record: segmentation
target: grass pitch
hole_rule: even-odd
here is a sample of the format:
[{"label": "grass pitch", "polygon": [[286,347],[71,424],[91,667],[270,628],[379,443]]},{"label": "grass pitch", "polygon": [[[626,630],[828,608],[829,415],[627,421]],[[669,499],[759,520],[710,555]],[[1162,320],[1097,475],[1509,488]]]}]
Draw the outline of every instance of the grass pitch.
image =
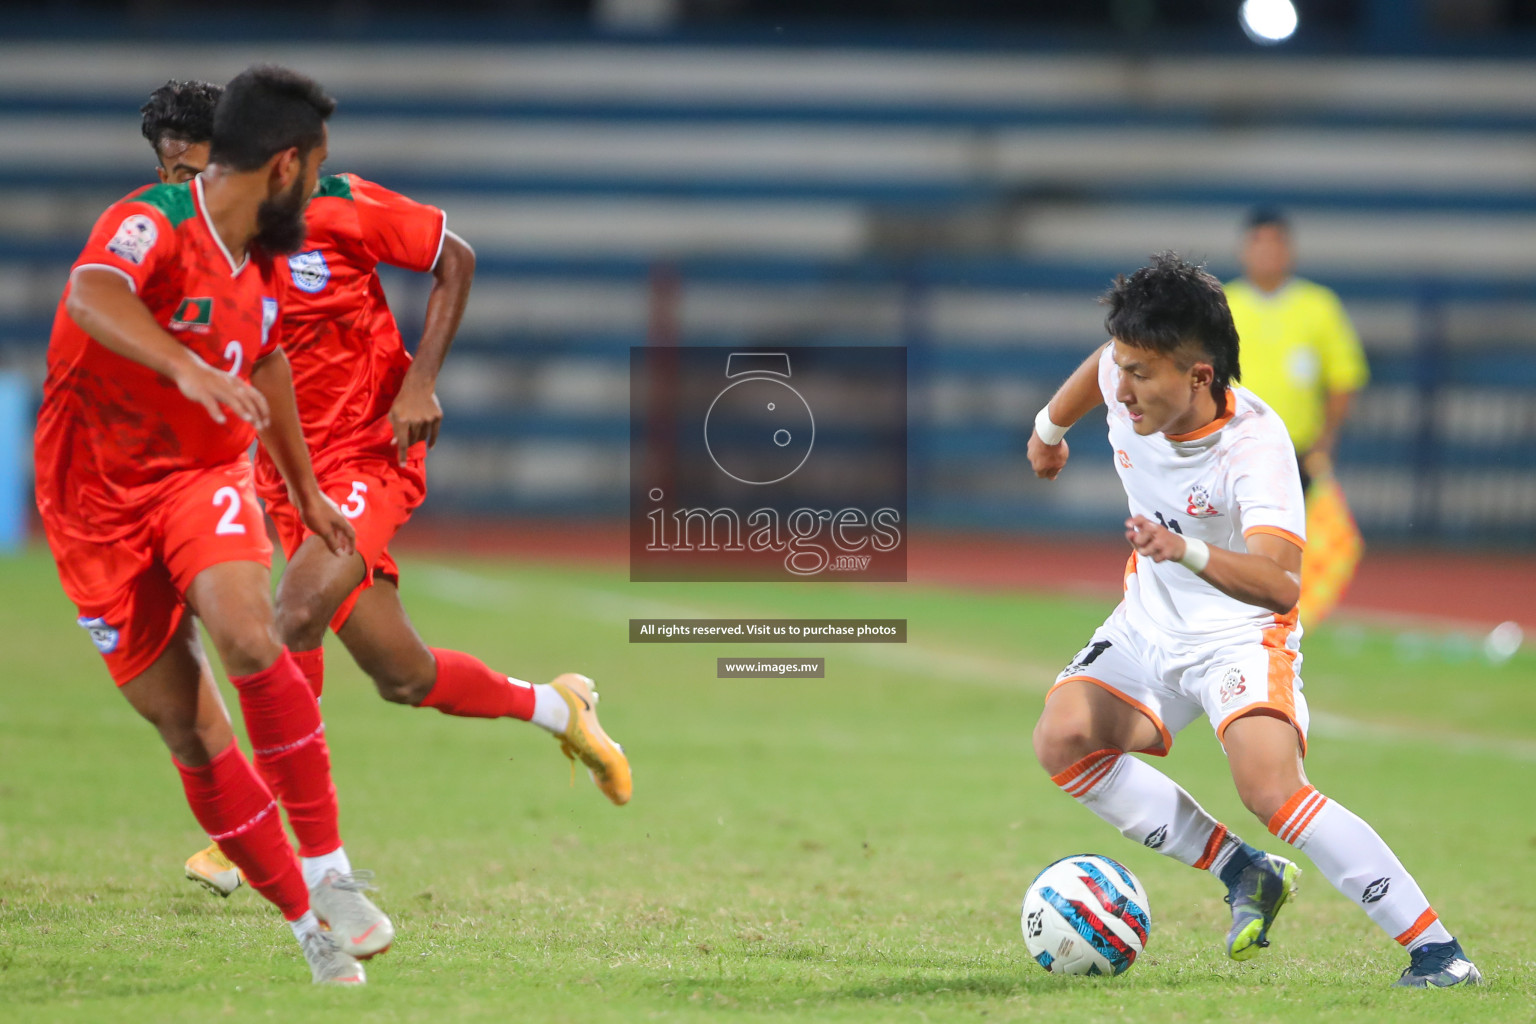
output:
[{"label": "grass pitch", "polygon": [[[522,723],[459,720],[383,702],[331,640],[325,708],[352,861],[377,872],[400,936],[361,992],[317,990],[277,913],[246,888],[222,902],[180,879],[181,860],[204,843],[155,734],[117,695],[59,588],[44,551],[0,564],[4,683],[0,691],[0,1003],[5,1020],[158,1021],[361,1019],[383,1021],[694,1020],[1381,1021],[1533,1020],[1536,839],[1536,657],[1525,651],[1498,668],[1480,663],[1466,644],[1430,647],[1381,632],[1339,628],[1306,638],[1304,675],[1315,721],[1309,771],[1318,787],[1364,816],[1395,847],[1489,979],[1483,991],[1407,992],[1388,988],[1407,958],[1312,869],[1259,960],[1234,964],[1221,955],[1226,908],[1216,881],[1129,843],[1056,790],[1032,760],[1028,738],[1045,686],[1109,610],[1107,602],[877,586],[632,585],[615,572],[407,559],[404,595],[429,643],[472,651],[505,671],[538,681],[577,668],[600,682],[605,726],[628,747],[636,772],[635,802],[616,810],[569,770],[551,738]],[[1051,859],[1088,850],[1114,856],[1137,872],[1150,892],[1154,932],[1147,952],[1123,978],[1053,978],[1029,960],[1018,930],[1018,902],[1032,876]],[[627,618],[663,616],[907,617],[909,645],[628,645]],[[1241,835],[1281,848],[1238,804],[1210,729],[1198,722],[1181,736],[1165,768]],[[716,656],[826,656],[826,680],[715,680]]]}]

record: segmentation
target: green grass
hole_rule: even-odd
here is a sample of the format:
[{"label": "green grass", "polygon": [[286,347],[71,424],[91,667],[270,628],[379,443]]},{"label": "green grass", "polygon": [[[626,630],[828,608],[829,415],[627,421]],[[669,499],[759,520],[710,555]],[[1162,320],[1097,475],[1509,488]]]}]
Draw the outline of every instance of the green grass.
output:
[{"label": "green grass", "polygon": [[[247,889],[219,902],[180,879],[180,861],[203,843],[156,736],[117,695],[61,592],[44,552],[0,564],[0,634],[6,638],[0,705],[0,1003],[5,1020],[207,1021],[217,1019],[519,1020],[666,1020],[1413,1021],[1532,1020],[1536,990],[1529,934],[1536,863],[1536,658],[1525,652],[1501,667],[1410,651],[1387,633],[1342,628],[1307,638],[1306,690],[1319,720],[1308,768],[1319,787],[1367,818],[1398,850],[1491,982],[1483,991],[1416,993],[1388,988],[1406,958],[1312,869],[1260,960],[1236,965],[1220,955],[1225,907],[1215,881],[1125,841],[1054,788],[1032,760],[1028,739],[1045,685],[1109,610],[1103,602],[883,586],[632,585],[615,573],[491,563],[406,561],[406,601],[433,644],[467,649],[511,673],[538,680],[577,667],[601,683],[605,725],[628,746],[637,773],[635,802],[616,810],[569,770],[550,738],[521,723],[467,721],[383,703],[333,642],[325,704],[349,850],[356,865],[377,870],[400,938],[361,991],[316,990],[278,914]],[[1038,868],[1059,856],[1088,849],[1115,856],[1137,872],[1152,895],[1151,947],[1128,975],[1115,979],[1054,978],[1030,962],[1018,931],[1018,899]],[[907,617],[909,645],[628,645],[626,619],[664,614]],[[1166,769],[1244,836],[1271,839],[1238,805],[1217,745],[1201,723],[1183,733]],[[736,654],[826,656],[826,680],[715,680],[715,657]]]}]

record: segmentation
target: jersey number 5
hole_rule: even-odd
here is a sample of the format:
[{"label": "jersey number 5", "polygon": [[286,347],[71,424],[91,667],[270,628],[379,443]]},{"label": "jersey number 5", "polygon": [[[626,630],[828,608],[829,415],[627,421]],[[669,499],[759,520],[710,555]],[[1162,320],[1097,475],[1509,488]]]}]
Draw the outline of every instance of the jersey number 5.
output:
[{"label": "jersey number 5", "polygon": [[342,513],[349,519],[355,519],[364,512],[366,505],[364,496],[368,489],[366,483],[355,480],[352,484],[352,491],[341,508]]}]

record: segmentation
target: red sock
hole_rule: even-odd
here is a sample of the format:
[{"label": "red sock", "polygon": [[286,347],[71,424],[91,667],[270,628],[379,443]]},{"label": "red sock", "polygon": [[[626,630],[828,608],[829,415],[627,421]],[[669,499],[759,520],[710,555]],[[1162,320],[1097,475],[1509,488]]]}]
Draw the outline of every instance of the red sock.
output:
[{"label": "red sock", "polygon": [[532,719],[536,698],[532,687],[511,682],[507,676],[494,671],[477,659],[465,653],[432,648],[437,668],[436,681],[433,688],[418,706],[434,708],[445,714],[462,717]]},{"label": "red sock", "polygon": [[240,869],[251,886],[278,907],[288,921],[296,920],[309,910],[309,896],[297,860],[285,834],[272,795],[233,742],[206,765],[194,769],[176,762],[190,807],[201,826]]},{"label": "red sock", "polygon": [[290,651],[292,656],[309,685],[317,701],[321,698],[324,684],[324,647],[319,647],[306,651]]},{"label": "red sock", "polygon": [[331,777],[329,755],[316,699],[290,652],[285,647],[279,659],[264,671],[229,680],[237,689],[257,767],[280,800],[298,842],[301,857],[314,857],[330,853],[341,846],[336,793]]}]

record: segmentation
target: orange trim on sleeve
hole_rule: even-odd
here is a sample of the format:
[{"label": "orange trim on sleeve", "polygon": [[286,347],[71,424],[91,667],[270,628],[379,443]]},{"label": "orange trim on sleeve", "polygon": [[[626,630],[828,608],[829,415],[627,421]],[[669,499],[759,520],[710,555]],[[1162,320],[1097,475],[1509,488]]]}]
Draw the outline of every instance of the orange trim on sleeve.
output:
[{"label": "orange trim on sleeve", "polygon": [[1168,441],[1182,442],[1196,440],[1206,437],[1225,426],[1233,417],[1235,413],[1235,395],[1232,390],[1228,389],[1225,395],[1224,412],[1211,422],[1197,430],[1183,434],[1164,434]]},{"label": "orange trim on sleeve", "polygon": [[1106,757],[1117,757],[1123,752],[1116,748],[1104,748],[1087,755],[1076,762],[1063,771],[1051,776],[1051,781],[1060,787],[1066,787],[1083,774],[1095,766]]},{"label": "orange trim on sleeve", "polygon": [[1046,694],[1046,701],[1059,688],[1067,683],[1080,681],[1090,683],[1099,687],[1133,707],[1147,717],[1158,730],[1163,743],[1163,749],[1146,748],[1134,752],[1147,754],[1151,756],[1166,756],[1172,747],[1172,736],[1160,718],[1151,708],[1120,691],[1104,681],[1085,675],[1076,675],[1057,681]]},{"label": "orange trim on sleeve", "polygon": [[1267,826],[1270,832],[1278,836],[1288,819],[1293,815],[1303,802],[1316,792],[1315,787],[1307,785],[1297,790],[1270,819]]},{"label": "orange trim on sleeve", "polygon": [[1218,823],[1214,829],[1204,849],[1202,857],[1192,866],[1197,869],[1204,870],[1209,868],[1220,848],[1222,842],[1229,832],[1225,826]]},{"label": "orange trim on sleeve", "polygon": [[1121,754],[1117,753],[1103,759],[1074,785],[1067,787],[1067,791],[1076,798],[1083,798],[1097,786],[1114,768]]},{"label": "orange trim on sleeve", "polygon": [[1137,556],[1133,550],[1127,561],[1123,577],[1123,590],[1128,590],[1130,578],[1137,573]]},{"label": "orange trim on sleeve", "polygon": [[1427,928],[1438,920],[1438,913],[1430,906],[1421,914],[1407,930],[1395,937],[1395,941],[1406,946],[1424,932]]},{"label": "orange trim on sleeve", "polygon": [[1312,803],[1304,812],[1296,823],[1289,831],[1289,836],[1285,837],[1287,842],[1294,844],[1303,836],[1313,820],[1328,803],[1327,798],[1320,798]]},{"label": "orange trim on sleeve", "polygon": [[1288,709],[1279,705],[1267,702],[1258,702],[1237,709],[1224,718],[1217,727],[1216,732],[1218,742],[1224,742],[1224,733],[1231,723],[1245,716],[1264,710],[1273,711],[1290,723],[1296,731],[1303,758],[1307,755],[1307,738],[1294,713],[1294,707]]},{"label": "orange trim on sleeve", "polygon": [[1245,540],[1255,534],[1263,534],[1272,535],[1288,541],[1304,551],[1306,546],[1305,540],[1294,533],[1279,527],[1264,525],[1260,525],[1249,528],[1243,532]]}]

